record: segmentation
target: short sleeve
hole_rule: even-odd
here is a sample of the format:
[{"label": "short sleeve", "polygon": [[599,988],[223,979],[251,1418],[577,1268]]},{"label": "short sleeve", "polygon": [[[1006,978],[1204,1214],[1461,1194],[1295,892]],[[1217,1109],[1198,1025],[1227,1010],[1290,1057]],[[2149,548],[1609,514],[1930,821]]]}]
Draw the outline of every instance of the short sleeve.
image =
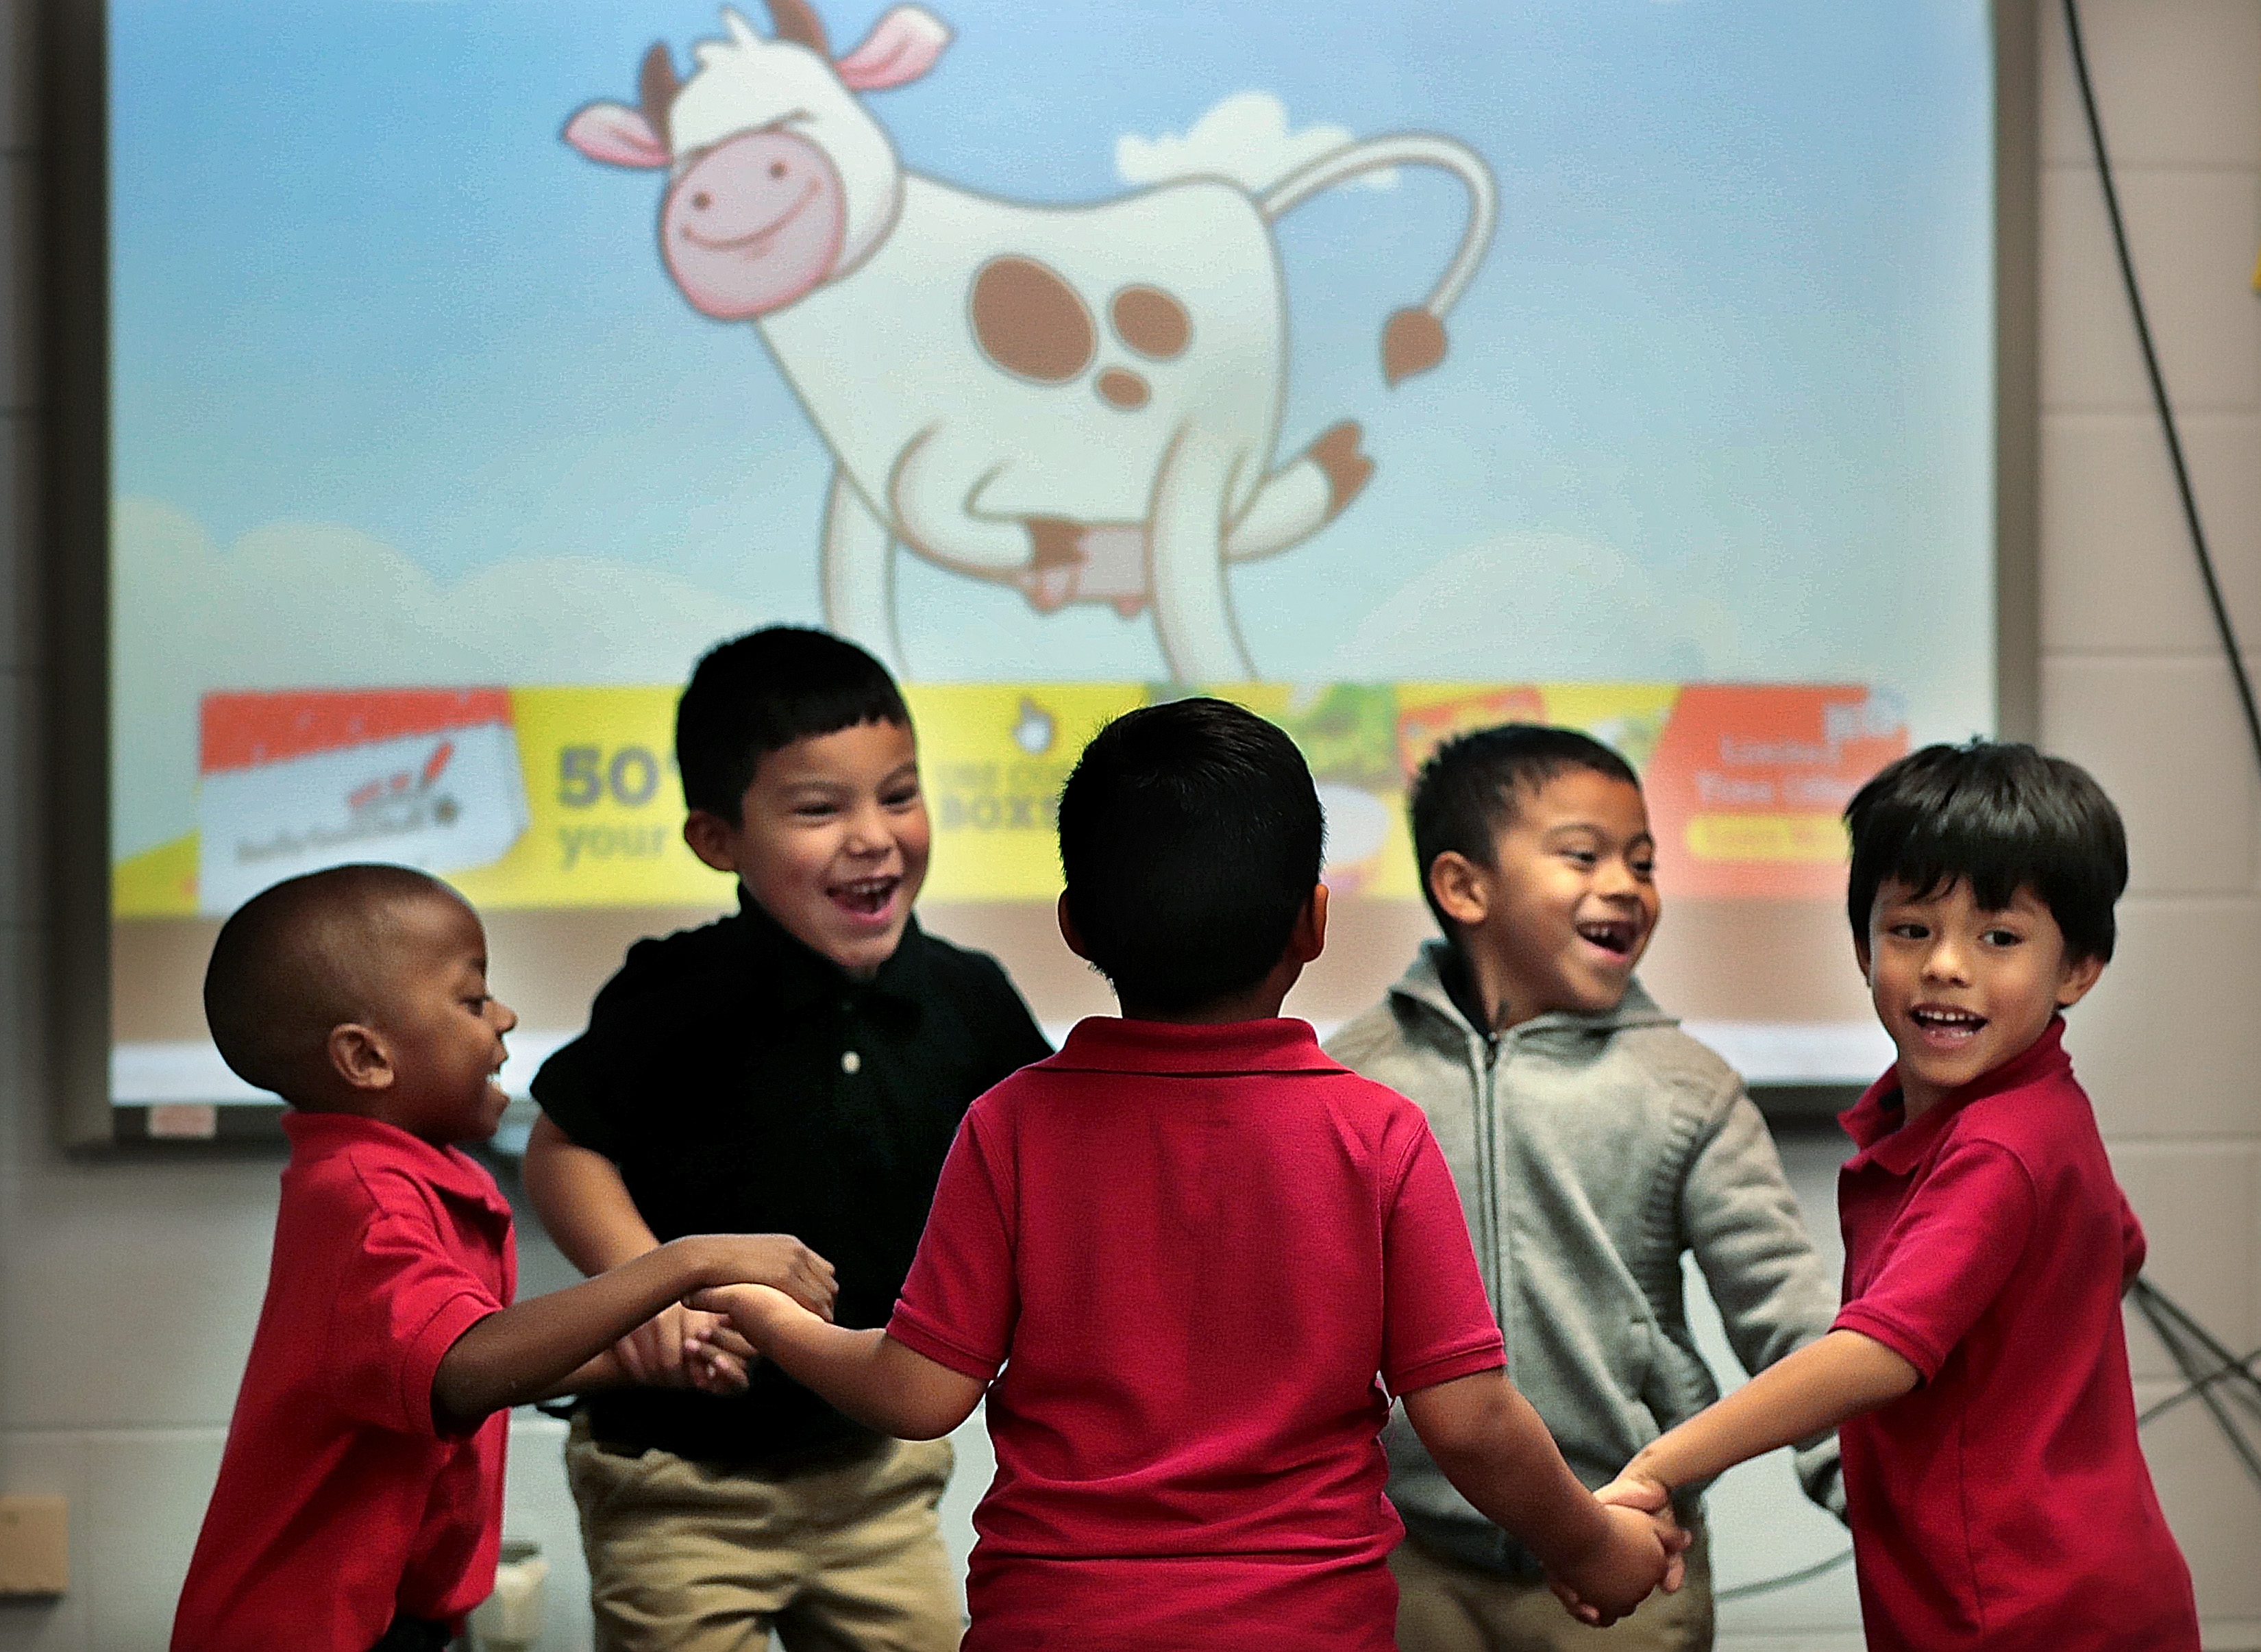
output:
[{"label": "short sleeve", "polygon": [[1933,1165],[1892,1222],[1881,1242],[1882,1263],[1867,1283],[1840,1311],[1833,1326],[1870,1336],[1910,1361],[1927,1383],[1934,1378],[1954,1350],[2002,1289],[2035,1232],[2038,1196],[2024,1167],[2006,1147],[1983,1140],[1952,1149]]},{"label": "short sleeve", "polygon": [[887,1326],[888,1336],[951,1370],[984,1382],[994,1378],[1007,1359],[1017,1317],[1013,1263],[1013,1221],[1008,1184],[982,1134],[979,1115],[968,1114],[949,1150],[913,1264]]},{"label": "short sleeve", "polygon": [[619,1145],[607,1122],[605,1106],[610,1063],[606,1059],[607,1040],[593,1028],[557,1050],[542,1063],[529,1086],[533,1098],[572,1143],[617,1160]]},{"label": "short sleeve", "polygon": [[420,1210],[379,1210],[363,1232],[361,1245],[342,1272],[330,1313],[327,1355],[330,1394],[342,1412],[356,1420],[391,1431],[428,1437],[435,1433],[431,1390],[439,1363],[450,1347],[472,1325],[504,1306],[488,1285],[448,1253],[427,1212]]},{"label": "short sleeve", "polygon": [[1382,1376],[1387,1390],[1397,1396],[1505,1365],[1504,1343],[1489,1305],[1462,1210],[1446,1162],[1425,1121],[1415,1117],[1416,1134],[1384,1217],[1384,1326]]}]

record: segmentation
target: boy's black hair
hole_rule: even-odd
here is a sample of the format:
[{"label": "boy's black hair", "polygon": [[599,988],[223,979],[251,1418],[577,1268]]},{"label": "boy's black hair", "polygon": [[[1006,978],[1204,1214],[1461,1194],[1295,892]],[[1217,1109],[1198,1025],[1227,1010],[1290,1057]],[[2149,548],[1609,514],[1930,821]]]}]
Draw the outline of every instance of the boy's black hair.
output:
[{"label": "boy's black hair", "polygon": [[818,628],[777,626],[743,635],[715,646],[700,659],[678,703],[675,737],[677,760],[686,806],[739,825],[743,799],[764,755],[804,739],[877,721],[909,728],[912,720],[896,683],[879,662],[858,645]]},{"label": "boy's black hair", "polygon": [[1087,956],[1128,1004],[1173,1013],[1192,1009],[1259,983],[1280,959],[1321,875],[1324,819],[1305,759],[1284,731],[1250,712],[1215,699],[1193,698],[1135,710],[1112,721],[1085,747],[1060,795],[1058,825],[1068,913]]},{"label": "boy's black hair", "polygon": [[393,983],[395,916],[408,901],[437,898],[462,901],[454,889],[422,871],[391,865],[360,864],[328,868],[280,882],[250,899],[226,920],[216,938],[202,986],[205,1011],[214,1043],[229,1068],[248,1082],[301,1105],[320,1088],[329,1032],[342,1023],[378,1021]]},{"label": "boy's black hair", "polygon": [[1565,772],[1586,770],[1640,787],[1638,774],[1619,753],[1581,731],[1565,727],[1512,722],[1466,733],[1444,742],[1425,762],[1413,782],[1408,805],[1420,892],[1446,937],[1454,937],[1456,929],[1430,889],[1429,872],[1439,854],[1454,851],[1477,865],[1492,867],[1495,836],[1515,817],[1518,793],[1535,793]]},{"label": "boy's black hair", "polygon": [[1856,941],[1865,945],[1877,892],[1886,880],[1899,880],[1925,896],[1964,880],[1982,910],[2005,909],[2023,888],[2046,905],[2064,937],[2069,957],[2109,961],[2115,941],[2114,906],[2128,883],[2128,869],[2124,828],[2114,805],[2088,772],[2069,760],[2043,755],[2029,744],[1975,739],[1963,745],[1933,744],[1895,761],[1860,788],[1843,812],[1853,841],[1847,909]]}]

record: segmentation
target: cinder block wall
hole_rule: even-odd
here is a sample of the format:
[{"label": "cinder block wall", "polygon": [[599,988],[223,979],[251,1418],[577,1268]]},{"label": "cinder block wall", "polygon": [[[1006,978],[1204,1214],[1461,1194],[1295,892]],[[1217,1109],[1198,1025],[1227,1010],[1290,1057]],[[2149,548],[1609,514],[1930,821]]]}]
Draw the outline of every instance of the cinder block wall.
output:
[{"label": "cinder block wall", "polygon": [[[2261,1203],[2261,782],[2198,574],[2117,270],[2058,4],[2042,6],[2041,491],[2042,740],[2092,768],[2120,803],[2130,829],[2133,874],[2117,961],[2072,1021],[2071,1049],[2097,1103],[2121,1177],[2150,1235],[2152,1278],[2242,1354],[2261,1340],[2256,1214]],[[2261,671],[2261,299],[2250,284],[2261,233],[2261,6],[2250,0],[2084,0],[2079,12],[2130,241],[2218,571],[2250,671]],[[2152,1424],[2145,1439],[2166,1509],[2196,1572],[2210,1647],[2261,1647],[2261,1576],[2250,1563],[2261,1498],[2200,1405],[2187,1404]],[[2141,1404],[2171,1393],[2172,1368],[2140,1321],[2130,1321]]]},{"label": "cinder block wall", "polygon": [[[2202,600],[2121,297],[2055,5],[2042,5],[2042,738],[2092,767],[2128,813],[2136,861],[2119,960],[2076,1020],[2072,1045],[2098,1101],[2123,1180],[2152,1233],[2155,1278],[2241,1352],[2261,1340],[2256,1210],[2261,1210],[2261,789]],[[39,162],[28,37],[35,0],[0,0],[0,1490],[61,1491],[72,1499],[73,1592],[54,1605],[0,1604],[0,1652],[124,1652],[162,1644],[262,1288],[276,1181],[273,1162],[104,1163],[68,1160],[52,1146],[41,1009],[46,861],[39,834],[39,724],[46,687],[35,612],[42,551],[33,521],[42,455],[31,200]],[[2261,0],[2086,0],[2082,9],[2141,268],[2225,586],[2248,642],[2261,636],[2261,305],[2247,282],[2261,235]],[[2183,1406],[2146,1435],[2164,1499],[2198,1575],[2210,1648],[2261,1648],[2261,1577],[2250,1561],[2261,1498],[2197,1406]],[[542,1537],[573,1588],[570,1523],[556,1495],[551,1441],[522,1437],[513,1480],[513,1524]],[[2139,1325],[2133,1337],[2142,1401],[2169,1393],[2171,1369]],[[1722,1640],[1726,1646],[1836,1646],[1847,1625]],[[576,1644],[575,1614],[562,1612],[554,1648]]]}]

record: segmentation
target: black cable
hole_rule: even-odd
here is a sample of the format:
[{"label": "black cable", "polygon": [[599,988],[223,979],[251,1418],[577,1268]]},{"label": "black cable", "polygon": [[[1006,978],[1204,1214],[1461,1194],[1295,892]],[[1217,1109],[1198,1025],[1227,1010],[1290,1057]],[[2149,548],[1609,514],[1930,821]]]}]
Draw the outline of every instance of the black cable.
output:
[{"label": "black cable", "polygon": [[2261,765],[2261,714],[2208,549],[2173,413],[2157,354],[2132,258],[2088,66],[2075,0],[2064,0],[2064,13],[2077,77],[2119,263],[2136,334],[2197,561],[2217,628],[2229,664],[2254,750],[2257,765]]},{"label": "black cable", "polygon": [[[2261,1376],[2253,1368],[2261,1348],[2239,1357],[2157,1288],[2139,1276],[2128,1296],[2151,1325],[2185,1380],[2185,1386],[2137,1415],[2138,1428],[2193,1398],[2201,1401],[2257,1486],[2261,1486],[2261,1450],[2246,1440],[2226,1409],[2217,1390],[2227,1385],[2230,1396],[2261,1419]],[[1822,1561],[1792,1571],[1716,1591],[1715,1601],[1725,1603],[1787,1589],[1830,1573],[1854,1558],[1849,1546]]]},{"label": "black cable", "polygon": [[1715,1603],[1724,1603],[1785,1589],[1807,1582],[1837,1569],[1853,1559],[1854,1550],[1848,1547],[1822,1561],[1791,1572],[1724,1590],[1714,1591]]}]

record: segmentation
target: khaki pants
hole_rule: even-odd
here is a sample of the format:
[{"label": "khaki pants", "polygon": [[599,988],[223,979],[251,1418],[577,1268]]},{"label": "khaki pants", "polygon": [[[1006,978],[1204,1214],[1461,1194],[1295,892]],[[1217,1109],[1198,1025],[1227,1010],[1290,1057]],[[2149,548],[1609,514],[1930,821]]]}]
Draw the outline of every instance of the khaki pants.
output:
[{"label": "khaki pants", "polygon": [[1573,1619],[1543,1582],[1527,1584],[1435,1556],[1408,1541],[1391,1555],[1389,1563],[1400,1590],[1396,1632],[1401,1652],[1708,1652],[1713,1642],[1713,1612],[1707,1537],[1700,1520],[1695,1522],[1685,1583],[1675,1595],[1653,1595],[1633,1613],[1605,1630],[1590,1627]]},{"label": "khaki pants", "polygon": [[598,1652],[762,1652],[772,1627],[788,1652],[957,1652],[965,1623],[954,1576],[940,1538],[936,1510],[953,1463],[948,1442],[888,1442],[870,1456],[772,1478],[696,1463],[654,1448],[633,1458],[599,1449],[578,1419],[564,1451],[589,1567]]}]

